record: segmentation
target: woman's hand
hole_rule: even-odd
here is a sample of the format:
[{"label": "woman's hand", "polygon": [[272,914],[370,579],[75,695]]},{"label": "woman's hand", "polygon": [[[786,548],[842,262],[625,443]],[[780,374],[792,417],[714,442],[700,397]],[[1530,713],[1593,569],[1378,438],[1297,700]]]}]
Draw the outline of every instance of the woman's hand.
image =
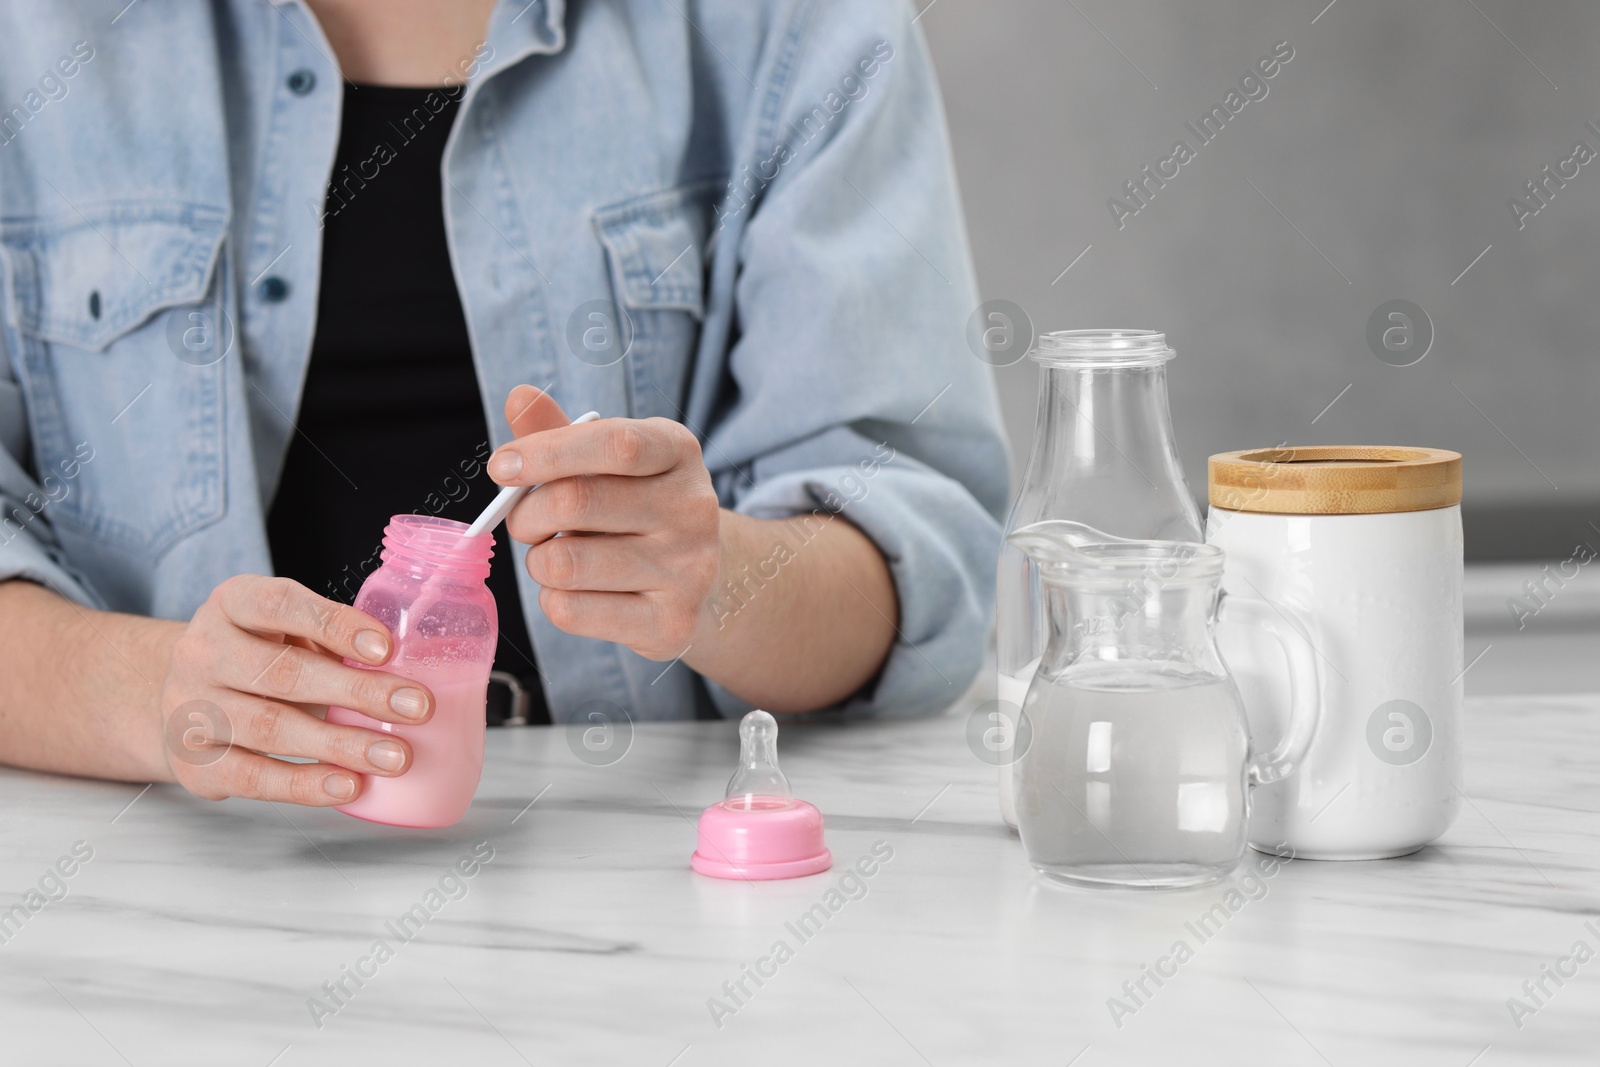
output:
[{"label": "woman's hand", "polygon": [[[345,666],[341,656],[378,667],[389,659],[394,642],[384,626],[357,609],[323,598],[290,579],[243,575],[221,583],[197,611],[175,644],[161,694],[166,759],[176,781],[195,794],[210,799],[236,796],[317,806],[344,804],[359,795],[362,773],[393,777],[408,769],[413,755],[404,740],[376,731],[327,723],[322,718],[329,704],[349,708],[386,722],[413,724],[428,720],[434,706],[431,694],[412,682],[389,673]],[[318,762],[303,764],[269,758],[269,754],[311,758]]]},{"label": "woman's hand", "polygon": [[547,394],[530,386],[518,386],[508,397],[505,414],[517,439],[499,449],[487,464],[490,476],[501,485],[542,486],[516,505],[505,524],[512,539],[529,544],[527,571],[541,587],[539,602],[545,616],[565,632],[617,642],[652,660],[668,660],[681,656],[711,622],[709,599],[722,569],[719,504],[696,437],[682,425],[667,419],[605,419],[575,427]]}]

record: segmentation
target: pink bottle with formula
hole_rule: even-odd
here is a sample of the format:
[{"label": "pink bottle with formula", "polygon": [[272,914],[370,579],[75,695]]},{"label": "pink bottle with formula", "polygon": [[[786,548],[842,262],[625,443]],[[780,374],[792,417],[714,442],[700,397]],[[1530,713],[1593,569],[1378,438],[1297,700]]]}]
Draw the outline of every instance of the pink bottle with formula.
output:
[{"label": "pink bottle with formula", "polygon": [[[366,774],[360,796],[338,810],[363,819],[397,826],[431,828],[453,825],[467,812],[480,779],[484,757],[486,690],[499,636],[496,604],[486,585],[494,542],[491,533],[466,537],[467,524],[432,516],[398,515],[386,526],[380,567],[365,579],[353,605],[386,625],[395,639],[395,653],[382,669],[422,684],[434,695],[435,714],[423,725],[390,724],[342,707],[329,707],[327,721],[395,734],[409,743],[414,756],[408,769],[396,779]],[[366,666],[346,659],[349,666]]]}]

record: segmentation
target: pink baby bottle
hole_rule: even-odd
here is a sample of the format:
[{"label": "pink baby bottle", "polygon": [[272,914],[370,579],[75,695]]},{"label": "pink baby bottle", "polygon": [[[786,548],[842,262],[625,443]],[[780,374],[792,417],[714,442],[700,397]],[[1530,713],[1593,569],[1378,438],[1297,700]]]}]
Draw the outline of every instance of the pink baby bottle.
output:
[{"label": "pink baby bottle", "polygon": [[[433,694],[435,711],[426,724],[389,724],[343,707],[329,707],[327,721],[395,734],[409,743],[414,755],[410,767],[396,779],[366,775],[359,797],[338,809],[355,817],[396,826],[430,828],[454,825],[467,811],[480,779],[484,757],[486,690],[499,636],[496,604],[486,585],[494,542],[492,533],[466,537],[467,524],[431,516],[397,515],[385,529],[380,567],[365,579],[353,605],[386,625],[395,640],[395,652],[383,669],[424,685]],[[349,666],[366,666],[347,659]]]}]

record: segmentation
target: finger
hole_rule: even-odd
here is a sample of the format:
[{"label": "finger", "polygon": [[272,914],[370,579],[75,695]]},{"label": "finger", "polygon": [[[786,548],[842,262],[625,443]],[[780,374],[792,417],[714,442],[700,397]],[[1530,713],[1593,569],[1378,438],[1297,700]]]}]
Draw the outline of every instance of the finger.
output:
[{"label": "finger", "polygon": [[329,655],[286,644],[275,644],[255,638],[229,646],[225,654],[209,670],[214,683],[241,692],[291,704],[315,704],[345,707],[387,722],[413,724],[426,721],[433,709],[433,697],[421,684],[388,672],[348,667]]},{"label": "finger", "polygon": [[207,738],[212,741],[227,742],[266,754],[310,758],[327,765],[387,777],[399,776],[412,765],[413,753],[409,745],[396,735],[363,728],[331,724],[297,707],[257,698],[239,697],[229,702],[226,725],[208,733],[226,730],[228,736]]},{"label": "finger", "polygon": [[562,590],[632,592],[666,588],[670,577],[645,554],[646,539],[636,534],[552,538],[530,548],[526,557],[527,572],[541,587]]},{"label": "finger", "polygon": [[295,636],[312,640],[336,654],[374,665],[385,663],[394,645],[385,625],[353,607],[320,596],[291,579],[242,574],[230,579],[217,588],[217,602],[226,618],[239,627],[259,634]]},{"label": "finger", "polygon": [[498,484],[530,486],[579,475],[610,474],[637,477],[664,473],[690,458],[699,459],[699,444],[687,429],[671,420],[660,418],[643,419],[611,418],[545,430],[521,437],[501,447],[489,461],[488,471]]},{"label": "finger", "polygon": [[311,806],[331,806],[349,803],[360,794],[362,787],[360,776],[343,769],[317,763],[301,764],[275,759],[235,746],[192,784],[185,783],[192,793],[212,799],[233,796]]},{"label": "finger", "polygon": [[564,478],[546,484],[522,498],[507,518],[507,529],[513,539],[527,544],[538,544],[560,532],[641,533],[660,528],[672,517],[666,507],[665,494],[646,491],[657,483],[650,480],[609,475],[592,475]]},{"label": "finger", "polygon": [[571,421],[550,395],[530,385],[520,385],[511,390],[504,407],[505,416],[514,437],[522,437],[541,431],[568,425]]},{"label": "finger", "polygon": [[542,588],[539,595],[539,606],[550,621],[564,632],[623,644],[647,658],[659,661],[670,660],[684,654],[693,637],[693,621],[659,611],[657,600],[646,594],[629,592],[577,591]]}]

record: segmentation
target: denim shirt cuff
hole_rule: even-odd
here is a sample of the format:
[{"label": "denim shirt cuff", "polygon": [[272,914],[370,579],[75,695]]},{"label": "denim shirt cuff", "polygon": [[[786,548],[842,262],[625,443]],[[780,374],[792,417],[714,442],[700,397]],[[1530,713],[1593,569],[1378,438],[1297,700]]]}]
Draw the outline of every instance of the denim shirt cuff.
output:
[{"label": "denim shirt cuff", "polygon": [[[798,518],[792,529],[804,527],[804,517],[818,512],[822,521],[850,521],[874,542],[890,567],[900,605],[896,639],[875,681],[834,709],[848,715],[902,717],[931,714],[947,708],[964,694],[984,661],[994,589],[994,565],[1000,538],[999,524],[960,484],[937,473],[911,465],[902,456],[864,483],[846,481],[858,471],[850,465],[793,472],[766,478],[735,504],[738,512],[760,518]],[[725,717],[737,717],[754,707],[707,679],[705,683],[715,709]],[[837,490],[840,483],[865,485],[859,496],[842,502]]]}]

